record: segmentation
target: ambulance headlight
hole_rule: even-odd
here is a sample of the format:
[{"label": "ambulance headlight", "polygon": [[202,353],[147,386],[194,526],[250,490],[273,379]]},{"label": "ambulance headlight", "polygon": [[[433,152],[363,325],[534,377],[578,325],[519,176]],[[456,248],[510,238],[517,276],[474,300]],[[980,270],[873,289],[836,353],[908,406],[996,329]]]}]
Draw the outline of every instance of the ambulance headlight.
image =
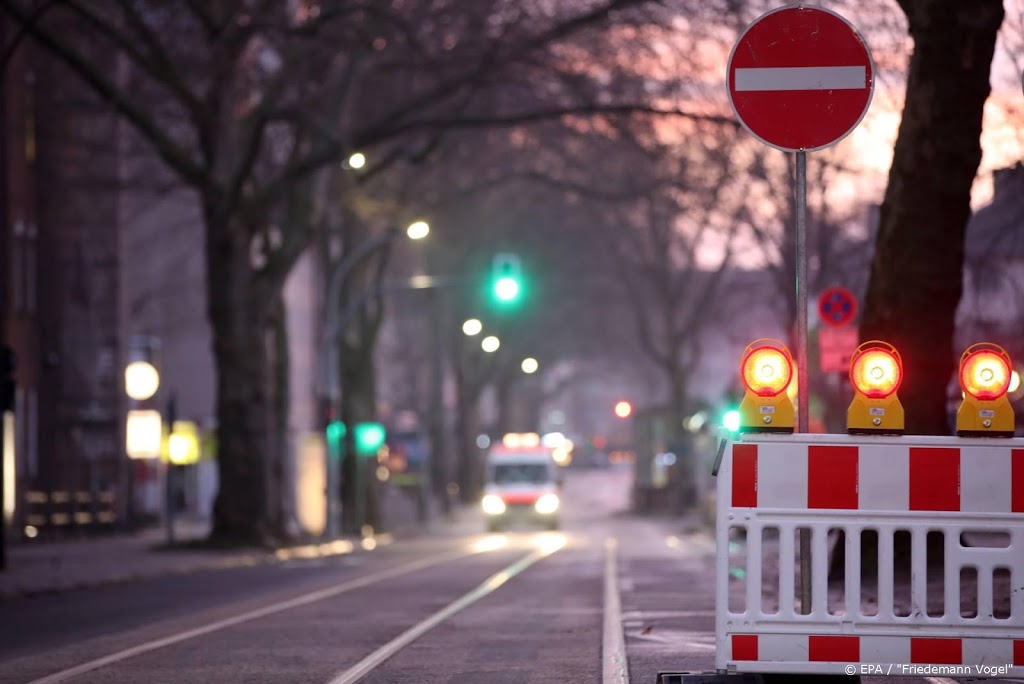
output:
[{"label": "ambulance headlight", "polygon": [[545,515],[551,514],[557,511],[560,503],[557,495],[552,493],[548,493],[541,496],[535,503],[535,509],[538,514]]},{"label": "ambulance headlight", "polygon": [[482,506],[483,512],[487,515],[499,515],[505,512],[506,506],[504,502],[499,496],[492,494],[486,494],[482,500]]}]

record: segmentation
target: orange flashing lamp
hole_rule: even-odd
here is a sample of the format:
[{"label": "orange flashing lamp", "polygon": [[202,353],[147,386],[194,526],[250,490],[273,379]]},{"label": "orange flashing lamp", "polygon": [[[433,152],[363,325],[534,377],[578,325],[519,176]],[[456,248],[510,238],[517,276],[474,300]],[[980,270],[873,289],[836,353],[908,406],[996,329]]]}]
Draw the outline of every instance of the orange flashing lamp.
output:
[{"label": "orange flashing lamp", "polygon": [[792,401],[785,392],[793,377],[793,358],[787,347],[777,340],[763,338],[750,343],[743,353],[740,368],[741,378],[746,389],[746,394],[739,407],[740,421],[739,432],[777,432],[792,433],[794,429],[794,419],[795,413]]},{"label": "orange flashing lamp", "polygon": [[901,358],[895,347],[887,342],[875,340],[862,343],[851,356],[850,380],[856,394],[848,410],[847,431],[852,434],[862,433],[903,434],[905,418],[903,408],[897,396],[897,391],[902,381],[903,369]]},{"label": "orange flashing lamp", "polygon": [[959,378],[964,397],[957,413],[957,435],[962,436],[985,436],[1010,437],[1014,436],[1015,415],[1007,397],[1011,379],[1011,364],[1009,354],[1001,347],[991,343],[978,343],[968,348],[963,354],[960,361]]}]

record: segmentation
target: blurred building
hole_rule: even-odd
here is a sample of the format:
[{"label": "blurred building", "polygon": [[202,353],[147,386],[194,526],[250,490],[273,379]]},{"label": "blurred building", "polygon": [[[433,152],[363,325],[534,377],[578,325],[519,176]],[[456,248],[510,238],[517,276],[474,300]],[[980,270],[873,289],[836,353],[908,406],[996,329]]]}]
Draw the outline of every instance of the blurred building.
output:
[{"label": "blurred building", "polygon": [[[17,355],[13,456],[8,465],[14,487],[8,491],[10,520],[19,531],[24,526],[55,534],[81,527],[112,526],[116,520],[118,482],[124,476],[120,445],[120,397],[117,368],[120,353],[118,327],[118,215],[113,186],[117,166],[116,119],[89,96],[70,73],[27,41],[23,41],[5,67],[0,97],[2,212],[2,323],[4,336]],[[5,49],[16,38],[10,22],[0,22]]]}]

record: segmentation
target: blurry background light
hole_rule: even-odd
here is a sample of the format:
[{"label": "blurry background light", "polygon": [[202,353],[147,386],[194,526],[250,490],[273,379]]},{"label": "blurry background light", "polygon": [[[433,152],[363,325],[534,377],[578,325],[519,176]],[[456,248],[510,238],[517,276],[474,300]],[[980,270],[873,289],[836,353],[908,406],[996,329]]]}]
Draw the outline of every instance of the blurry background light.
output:
[{"label": "blurry background light", "polygon": [[125,369],[125,389],[129,398],[138,401],[143,401],[155,395],[159,387],[159,374],[153,365],[145,361],[136,361],[127,365]]},{"label": "blurry background light", "polygon": [[406,232],[408,237],[413,240],[417,240],[425,238],[430,232],[429,224],[424,221],[416,221],[409,225]]},{"label": "blurry background light", "polygon": [[364,154],[360,152],[356,152],[351,155],[348,159],[348,163],[349,167],[356,169],[360,169],[364,167],[366,163],[366,158]]}]

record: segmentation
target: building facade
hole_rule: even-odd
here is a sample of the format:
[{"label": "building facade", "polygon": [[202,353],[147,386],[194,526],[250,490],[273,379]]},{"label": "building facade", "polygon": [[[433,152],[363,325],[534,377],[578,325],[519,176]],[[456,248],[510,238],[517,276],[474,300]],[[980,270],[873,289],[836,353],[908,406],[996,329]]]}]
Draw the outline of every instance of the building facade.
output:
[{"label": "building facade", "polygon": [[[3,333],[17,357],[13,449],[7,454],[8,490],[5,500],[8,521],[16,533],[61,536],[78,530],[114,527],[117,523],[119,481],[126,475],[120,454],[120,394],[116,364],[121,352],[118,328],[118,223],[115,186],[117,149],[108,142],[116,138],[117,120],[93,99],[68,71],[25,39],[11,55],[3,73],[2,102],[3,234]],[[15,40],[12,25],[3,24],[4,46]]]}]

